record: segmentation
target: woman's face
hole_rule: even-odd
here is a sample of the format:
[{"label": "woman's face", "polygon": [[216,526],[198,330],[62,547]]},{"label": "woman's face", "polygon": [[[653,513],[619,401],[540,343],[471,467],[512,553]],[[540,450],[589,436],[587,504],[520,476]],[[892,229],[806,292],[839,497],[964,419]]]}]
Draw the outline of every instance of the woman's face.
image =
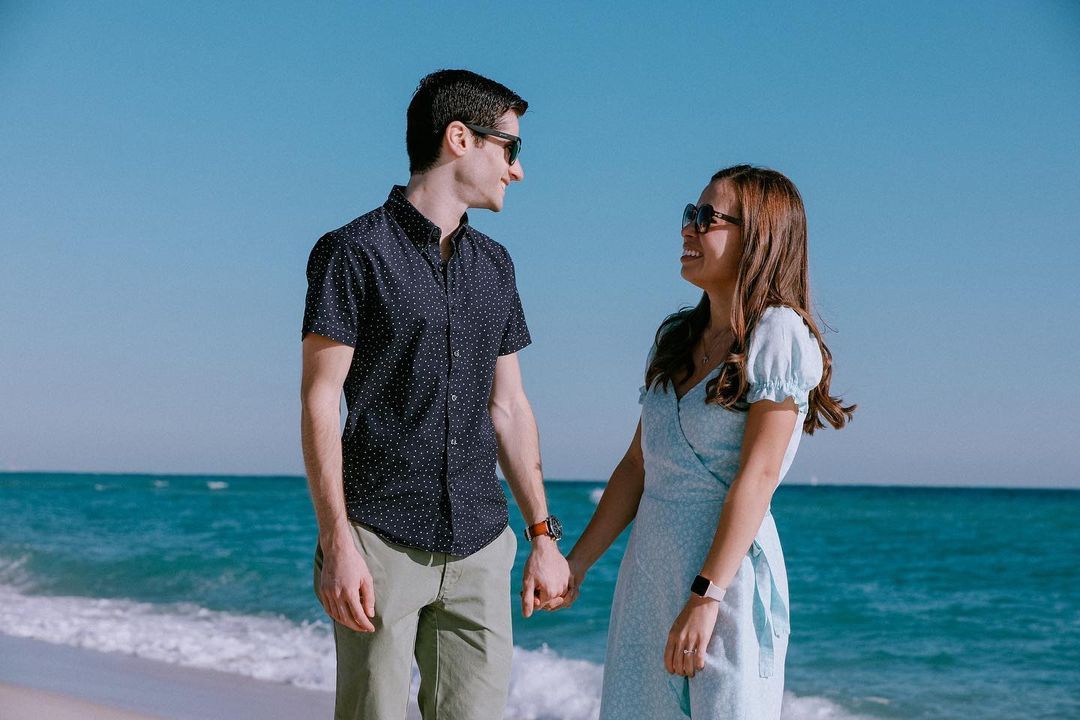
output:
[{"label": "woman's face", "polygon": [[[681,273],[683,278],[706,291],[727,291],[733,289],[737,278],[744,247],[741,227],[716,216],[705,233],[699,233],[693,222],[682,230],[683,253],[681,259]],[[703,190],[696,203],[698,207],[708,203],[716,211],[738,218],[742,217],[741,209],[731,186],[726,180],[711,183]]]}]

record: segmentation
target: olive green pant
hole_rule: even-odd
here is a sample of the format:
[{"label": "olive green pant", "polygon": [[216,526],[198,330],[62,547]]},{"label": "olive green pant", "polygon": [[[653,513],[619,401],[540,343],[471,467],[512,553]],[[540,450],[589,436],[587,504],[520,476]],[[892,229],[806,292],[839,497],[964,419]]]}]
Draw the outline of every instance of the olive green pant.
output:
[{"label": "olive green pant", "polygon": [[[501,720],[505,708],[513,649],[511,621],[510,573],[517,548],[516,536],[508,526],[493,542],[468,557],[424,551],[392,543],[364,526],[352,524],[354,539],[373,577],[375,596],[374,633],[360,633],[334,622],[337,668],[335,720],[405,720],[411,680],[411,661],[414,656],[420,672],[419,705],[423,720]],[[318,590],[323,555],[320,547],[316,548],[314,582]]]}]

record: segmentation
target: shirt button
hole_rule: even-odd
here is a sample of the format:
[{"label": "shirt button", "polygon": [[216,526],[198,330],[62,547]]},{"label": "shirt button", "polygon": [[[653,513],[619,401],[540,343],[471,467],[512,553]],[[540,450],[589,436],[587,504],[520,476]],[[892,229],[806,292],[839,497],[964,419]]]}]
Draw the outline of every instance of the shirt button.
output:
[{"label": "shirt button", "polygon": [[453,355],[455,358],[460,357],[460,350],[456,349],[453,351]]},{"label": "shirt button", "polygon": [[457,395],[453,395],[453,393],[450,397],[451,401],[456,401],[457,399]]},{"label": "shirt button", "polygon": [[456,438],[452,438],[450,441],[450,443],[452,446],[456,446],[457,442]]}]

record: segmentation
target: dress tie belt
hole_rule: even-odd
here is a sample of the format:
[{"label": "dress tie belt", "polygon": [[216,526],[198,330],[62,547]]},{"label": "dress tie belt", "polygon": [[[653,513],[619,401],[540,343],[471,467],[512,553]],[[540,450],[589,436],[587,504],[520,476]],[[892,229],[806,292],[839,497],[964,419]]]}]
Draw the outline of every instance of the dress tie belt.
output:
[{"label": "dress tie belt", "polygon": [[759,676],[765,678],[770,677],[774,672],[774,637],[780,637],[787,634],[790,629],[788,608],[778,588],[766,554],[755,538],[748,553],[754,569],[755,577],[755,586],[753,606],[753,617],[759,645]]}]

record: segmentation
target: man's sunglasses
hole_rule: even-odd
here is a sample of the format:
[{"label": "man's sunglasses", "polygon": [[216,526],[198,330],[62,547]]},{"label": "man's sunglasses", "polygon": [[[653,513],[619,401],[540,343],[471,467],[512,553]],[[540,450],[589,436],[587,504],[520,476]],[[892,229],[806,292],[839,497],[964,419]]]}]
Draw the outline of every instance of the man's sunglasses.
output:
[{"label": "man's sunglasses", "polygon": [[683,212],[681,224],[681,229],[685,229],[688,225],[693,224],[698,233],[705,233],[713,223],[713,219],[717,217],[735,225],[742,225],[741,219],[721,212],[715,211],[711,205],[707,204],[697,207],[692,204],[687,204]]},{"label": "man's sunglasses", "polygon": [[516,161],[520,153],[522,142],[520,137],[491,128],[475,125],[468,123],[462,123],[475,133],[482,136],[493,136],[510,141],[506,147],[508,154],[508,164],[512,166]]}]

